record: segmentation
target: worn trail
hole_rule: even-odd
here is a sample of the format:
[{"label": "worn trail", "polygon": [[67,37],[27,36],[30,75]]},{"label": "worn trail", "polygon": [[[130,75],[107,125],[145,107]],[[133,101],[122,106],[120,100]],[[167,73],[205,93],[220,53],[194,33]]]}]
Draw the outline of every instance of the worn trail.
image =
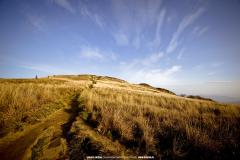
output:
[{"label": "worn trail", "polygon": [[0,140],[0,159],[3,160],[16,160],[23,159],[24,156],[27,150],[34,142],[37,138],[43,131],[51,126],[61,127],[64,124],[72,117],[71,113],[67,112],[66,109],[60,109],[51,115],[44,121],[29,128],[25,131],[19,136],[12,136],[12,139],[11,137],[6,140],[4,138]]},{"label": "worn trail", "polygon": [[[22,132],[17,133],[0,139],[0,160],[17,160],[29,158],[32,152],[31,148],[36,144],[36,140],[38,141],[44,131],[46,133],[48,128],[52,127],[60,131],[60,135],[54,138],[62,138],[66,140],[67,150],[65,157],[71,157],[70,153],[72,148],[72,141],[74,137],[78,137],[87,138],[94,144],[97,144],[102,147],[100,149],[101,153],[110,153],[114,155],[119,155],[119,154],[123,155],[127,153],[122,151],[127,151],[125,147],[117,142],[114,142],[106,137],[100,134],[93,128],[86,123],[80,114],[83,110],[79,100],[80,94],[75,94],[72,99],[70,104],[68,108],[64,108],[57,111],[51,115],[45,120],[35,125],[26,127],[26,129]],[[74,129],[78,131],[73,132]],[[89,149],[88,152],[92,152]]]}]

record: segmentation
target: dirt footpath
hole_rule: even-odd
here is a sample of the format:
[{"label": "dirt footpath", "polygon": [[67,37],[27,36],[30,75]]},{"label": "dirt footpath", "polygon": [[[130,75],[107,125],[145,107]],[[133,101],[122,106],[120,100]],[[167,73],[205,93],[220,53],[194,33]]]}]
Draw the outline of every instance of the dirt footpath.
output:
[{"label": "dirt footpath", "polygon": [[8,140],[0,139],[0,159],[3,160],[16,160],[23,159],[24,155],[25,155],[27,150],[35,141],[40,134],[46,129],[51,126],[61,127],[61,125],[65,124],[68,120],[71,115],[63,109],[57,111],[51,115],[44,121],[27,129],[22,135],[13,137],[15,138],[8,138]]}]

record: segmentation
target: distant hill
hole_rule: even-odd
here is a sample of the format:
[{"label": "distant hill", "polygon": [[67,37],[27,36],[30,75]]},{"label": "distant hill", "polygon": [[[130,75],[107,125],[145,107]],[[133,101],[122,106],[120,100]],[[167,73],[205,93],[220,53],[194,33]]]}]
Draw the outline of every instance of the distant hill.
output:
[{"label": "distant hill", "polygon": [[139,85],[152,89],[156,90],[167,93],[174,95],[177,95],[175,93],[166,89],[162,88],[156,88],[146,83],[140,83]]},{"label": "distant hill", "polygon": [[118,82],[127,83],[127,81],[117,78],[108,76],[99,76],[91,74],[84,74],[80,75],[54,75],[49,77],[62,78],[67,78],[75,80],[90,80],[94,78],[94,79],[99,80],[109,80]]},{"label": "distant hill", "polygon": [[188,95],[182,94],[179,96],[193,99],[205,100],[210,101],[214,101],[214,100],[210,98],[206,98],[198,95]]}]

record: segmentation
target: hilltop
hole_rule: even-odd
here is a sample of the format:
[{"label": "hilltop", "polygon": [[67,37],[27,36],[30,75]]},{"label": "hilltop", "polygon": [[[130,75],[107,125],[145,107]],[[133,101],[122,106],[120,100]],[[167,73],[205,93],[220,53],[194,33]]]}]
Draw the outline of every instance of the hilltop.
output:
[{"label": "hilltop", "polygon": [[144,155],[153,156],[157,159],[238,159],[240,151],[240,128],[239,124],[240,116],[240,107],[235,105],[223,104],[217,102],[210,99],[197,96],[179,96],[172,92],[166,89],[153,87],[146,83],[136,84],[132,84],[120,79],[106,76],[89,75],[53,75],[46,78],[30,79],[0,79],[0,137],[0,155],[1,159],[86,159],[86,156],[94,156],[98,155],[107,156],[131,156]]}]

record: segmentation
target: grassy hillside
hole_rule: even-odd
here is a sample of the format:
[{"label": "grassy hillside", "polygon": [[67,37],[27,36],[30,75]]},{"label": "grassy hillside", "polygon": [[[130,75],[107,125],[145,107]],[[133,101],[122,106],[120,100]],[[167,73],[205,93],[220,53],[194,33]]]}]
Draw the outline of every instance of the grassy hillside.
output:
[{"label": "grassy hillside", "polygon": [[42,119],[43,119],[53,112],[67,105],[67,98],[71,93],[72,91],[65,87],[60,87],[63,82],[58,80],[50,80],[46,79],[32,80],[22,79],[20,80],[1,80],[0,87],[0,136],[3,136],[10,132],[22,130],[24,125],[28,124],[32,124],[36,123]]},{"label": "grassy hillside", "polygon": [[[68,76],[63,75],[59,76],[49,76],[48,78],[36,79],[12,80],[1,79],[0,82],[0,156],[4,159],[25,159],[63,159],[67,158],[72,159],[84,159],[88,156],[94,155],[115,156],[129,156],[146,155],[153,156],[157,159],[238,159],[240,155],[240,127],[239,123],[240,119],[240,107],[235,105],[230,105],[222,104],[204,99],[196,99],[178,96],[167,90],[163,89],[157,89],[151,86],[131,84],[119,79],[111,77],[88,75]],[[15,145],[20,139],[24,147],[19,146],[18,148],[10,147]],[[15,156],[10,153],[16,152]]]}]

